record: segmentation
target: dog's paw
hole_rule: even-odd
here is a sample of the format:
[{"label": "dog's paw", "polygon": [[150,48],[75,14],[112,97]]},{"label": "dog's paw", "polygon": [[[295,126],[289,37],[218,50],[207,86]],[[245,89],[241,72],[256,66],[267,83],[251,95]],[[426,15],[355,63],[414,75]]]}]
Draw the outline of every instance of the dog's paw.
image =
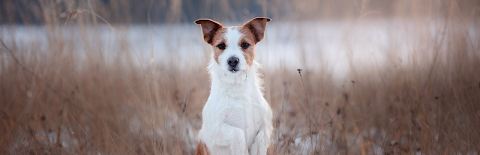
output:
[{"label": "dog's paw", "polygon": [[268,145],[266,144],[265,143],[265,138],[264,131],[263,133],[262,131],[258,133],[255,139],[255,141],[250,148],[249,153],[250,151],[250,155],[265,155],[267,150]]}]

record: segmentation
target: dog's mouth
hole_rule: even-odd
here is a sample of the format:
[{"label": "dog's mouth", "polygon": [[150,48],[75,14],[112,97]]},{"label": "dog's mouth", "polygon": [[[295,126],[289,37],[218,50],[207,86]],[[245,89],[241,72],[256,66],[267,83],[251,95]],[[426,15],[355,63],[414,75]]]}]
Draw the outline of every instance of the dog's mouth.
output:
[{"label": "dog's mouth", "polygon": [[227,70],[233,73],[235,73],[239,71],[239,69],[237,68],[231,68],[231,67]]}]

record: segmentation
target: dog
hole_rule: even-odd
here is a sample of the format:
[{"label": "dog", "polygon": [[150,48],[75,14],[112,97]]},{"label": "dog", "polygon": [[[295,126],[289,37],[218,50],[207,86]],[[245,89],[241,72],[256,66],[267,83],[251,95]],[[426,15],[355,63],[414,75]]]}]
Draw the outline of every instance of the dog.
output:
[{"label": "dog", "polygon": [[271,133],[273,129],[272,122],[272,111],[270,106],[263,96],[262,87],[263,83],[258,72],[260,65],[254,60],[255,56],[255,45],[261,41],[264,37],[266,26],[271,19],[262,17],[256,17],[240,26],[224,27],[220,23],[210,19],[199,19],[194,22],[200,25],[203,35],[204,40],[213,47],[213,51],[211,60],[208,69],[211,79],[211,89],[210,94],[202,112],[203,125],[198,135],[199,142],[197,146],[196,154],[227,155],[225,154],[240,155],[265,155],[269,146]]}]

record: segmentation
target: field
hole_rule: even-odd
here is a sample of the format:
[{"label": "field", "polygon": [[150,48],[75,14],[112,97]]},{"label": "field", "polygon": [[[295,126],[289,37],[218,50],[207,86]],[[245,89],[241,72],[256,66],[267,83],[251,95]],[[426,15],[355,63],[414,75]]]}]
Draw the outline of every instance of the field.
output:
[{"label": "field", "polygon": [[[388,15],[382,16],[382,11],[389,10],[377,1],[328,1],[320,7],[307,7],[321,1],[310,0],[293,4],[289,16],[273,11],[276,7],[284,9],[284,1],[265,1],[261,5],[270,10],[267,14],[276,17],[267,27],[266,38],[256,46],[257,60],[261,64],[266,98],[274,112],[274,132],[268,154],[479,154],[480,146],[480,3],[473,1],[396,1]],[[206,67],[210,59],[211,46],[203,42],[199,25],[174,19],[180,16],[174,7],[168,7],[164,23],[135,23],[121,20],[115,10],[108,18],[104,8],[91,6],[97,3],[75,2],[65,12],[53,2],[38,1],[43,24],[0,24],[0,154],[194,154],[197,134],[201,126],[201,112],[209,94],[210,82]],[[237,25],[252,16],[245,15],[240,21],[219,17],[227,25]],[[339,11],[328,11],[351,2],[356,4],[340,11],[345,18],[332,15]]]}]

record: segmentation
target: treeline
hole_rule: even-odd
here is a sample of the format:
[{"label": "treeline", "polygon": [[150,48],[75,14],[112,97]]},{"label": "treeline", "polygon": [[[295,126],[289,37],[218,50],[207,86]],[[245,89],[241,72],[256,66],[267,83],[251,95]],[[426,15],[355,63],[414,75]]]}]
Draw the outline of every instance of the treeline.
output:
[{"label": "treeline", "polygon": [[[168,23],[191,22],[196,19],[201,18],[211,18],[222,21],[242,21],[257,16],[267,16],[279,20],[331,20],[355,18],[366,16],[370,18],[424,16],[429,16],[446,11],[438,9],[452,4],[452,1],[446,0],[416,1],[394,0],[300,0],[211,0],[0,0],[0,24],[42,24],[56,22],[61,23],[71,17],[76,17],[80,13],[88,12],[89,15],[97,14],[111,23],[128,24],[146,23],[150,20],[153,23]],[[474,0],[462,0],[453,2],[459,6],[461,12],[472,12],[472,9],[480,8],[480,1]]]}]

